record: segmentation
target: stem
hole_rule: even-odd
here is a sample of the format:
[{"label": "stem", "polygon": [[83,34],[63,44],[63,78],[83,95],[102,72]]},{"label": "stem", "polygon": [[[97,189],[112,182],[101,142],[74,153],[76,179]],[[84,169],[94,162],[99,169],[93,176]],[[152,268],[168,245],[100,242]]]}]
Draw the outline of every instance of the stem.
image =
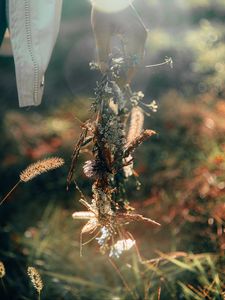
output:
[{"label": "stem", "polygon": [[131,7],[137,18],[141,24],[145,29],[147,31],[149,31],[145,25],[143,20],[140,15],[137,11],[135,7],[134,6],[130,0],[130,3],[129,3]]},{"label": "stem", "polygon": [[38,300],[41,300],[40,293],[39,291],[38,294]]},{"label": "stem", "polygon": [[1,277],[1,281],[3,288],[5,294],[8,295],[8,293],[6,287],[2,278]]},{"label": "stem", "polygon": [[6,201],[4,200],[8,200],[7,199],[15,190],[22,181],[20,179],[14,186],[3,199],[2,201],[1,199],[0,206]]},{"label": "stem", "polygon": [[82,257],[82,245],[83,247],[82,238],[82,232],[81,230],[80,237],[80,257]]},{"label": "stem", "polygon": [[98,236],[101,231],[99,230],[92,238],[87,241],[83,243],[82,244],[82,245],[86,245],[92,241]]},{"label": "stem", "polygon": [[157,296],[157,300],[160,300],[161,294],[161,287],[158,288]]},{"label": "stem", "polygon": [[137,298],[133,292],[132,291],[125,279],[123,275],[121,273],[118,267],[112,259],[108,258],[109,261],[113,268],[114,268],[121,279],[124,285],[127,290],[131,295],[134,300],[137,299]]}]

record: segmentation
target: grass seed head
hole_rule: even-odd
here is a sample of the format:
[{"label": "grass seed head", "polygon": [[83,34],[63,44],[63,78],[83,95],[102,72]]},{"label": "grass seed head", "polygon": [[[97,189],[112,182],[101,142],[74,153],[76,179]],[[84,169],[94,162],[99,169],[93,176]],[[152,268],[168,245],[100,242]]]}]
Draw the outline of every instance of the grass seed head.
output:
[{"label": "grass seed head", "polygon": [[3,262],[0,261],[0,278],[3,278],[5,275],[6,274],[5,269]]},{"label": "grass seed head", "polygon": [[134,107],[131,112],[131,115],[130,126],[127,137],[127,143],[129,143],[131,142],[140,135],[143,129],[144,119],[144,114],[141,108],[139,107]]},{"label": "grass seed head", "polygon": [[40,295],[40,293],[43,288],[43,283],[40,275],[36,268],[32,267],[28,267],[27,272],[28,276],[29,276],[32,283],[34,287],[37,291]]},{"label": "grass seed head", "polygon": [[60,167],[64,164],[64,160],[61,158],[55,157],[51,157],[53,158],[42,159],[44,160],[39,161],[28,166],[25,170],[21,172],[20,176],[20,180],[24,182],[27,182],[31,180],[37,176],[41,175],[41,174]]}]

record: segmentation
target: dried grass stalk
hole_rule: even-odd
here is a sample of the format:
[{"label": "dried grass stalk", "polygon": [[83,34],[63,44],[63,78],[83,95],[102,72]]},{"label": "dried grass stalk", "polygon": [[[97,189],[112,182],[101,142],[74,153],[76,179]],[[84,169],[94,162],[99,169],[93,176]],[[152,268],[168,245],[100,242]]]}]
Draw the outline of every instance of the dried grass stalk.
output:
[{"label": "dried grass stalk", "polygon": [[81,133],[77,143],[76,143],[72,156],[72,161],[71,165],[67,178],[67,190],[69,189],[69,185],[71,184],[77,160],[79,156],[82,145],[84,142],[87,135],[88,129],[88,127],[84,127],[82,132]]},{"label": "dried grass stalk", "polygon": [[51,157],[53,158],[48,158],[37,162],[30,165],[23,171],[21,172],[20,176],[20,180],[24,182],[27,182],[31,180],[37,176],[49,171],[60,167],[64,164],[64,160],[61,158],[55,157]]},{"label": "dried grass stalk", "polygon": [[118,213],[116,216],[118,220],[120,220],[122,222],[132,222],[132,221],[148,223],[150,225],[157,226],[161,226],[161,224],[149,218],[147,218],[139,214],[123,213]]},{"label": "dried grass stalk", "polygon": [[28,276],[29,276],[32,283],[34,287],[37,291],[40,294],[43,288],[43,283],[40,275],[36,268],[32,267],[28,267],[27,272]]}]

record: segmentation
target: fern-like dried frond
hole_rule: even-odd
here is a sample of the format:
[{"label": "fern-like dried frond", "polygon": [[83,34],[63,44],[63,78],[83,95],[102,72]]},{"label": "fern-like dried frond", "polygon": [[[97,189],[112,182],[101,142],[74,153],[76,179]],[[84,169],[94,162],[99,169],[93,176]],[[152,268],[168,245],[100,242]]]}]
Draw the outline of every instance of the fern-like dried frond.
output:
[{"label": "fern-like dried frond", "polygon": [[127,147],[125,151],[125,157],[129,156],[136,148],[146,140],[153,135],[157,134],[156,133],[156,132],[152,130],[147,129],[143,131],[142,132],[142,133],[131,142]]}]

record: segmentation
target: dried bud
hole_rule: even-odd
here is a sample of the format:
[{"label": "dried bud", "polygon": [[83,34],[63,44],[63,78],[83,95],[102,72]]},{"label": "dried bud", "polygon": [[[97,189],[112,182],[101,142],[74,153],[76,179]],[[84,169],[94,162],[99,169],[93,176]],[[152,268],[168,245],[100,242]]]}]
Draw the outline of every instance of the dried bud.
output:
[{"label": "dried bud", "polygon": [[86,161],[83,167],[84,174],[88,177],[90,178],[96,176],[96,164],[94,160],[89,160],[87,161]]}]

